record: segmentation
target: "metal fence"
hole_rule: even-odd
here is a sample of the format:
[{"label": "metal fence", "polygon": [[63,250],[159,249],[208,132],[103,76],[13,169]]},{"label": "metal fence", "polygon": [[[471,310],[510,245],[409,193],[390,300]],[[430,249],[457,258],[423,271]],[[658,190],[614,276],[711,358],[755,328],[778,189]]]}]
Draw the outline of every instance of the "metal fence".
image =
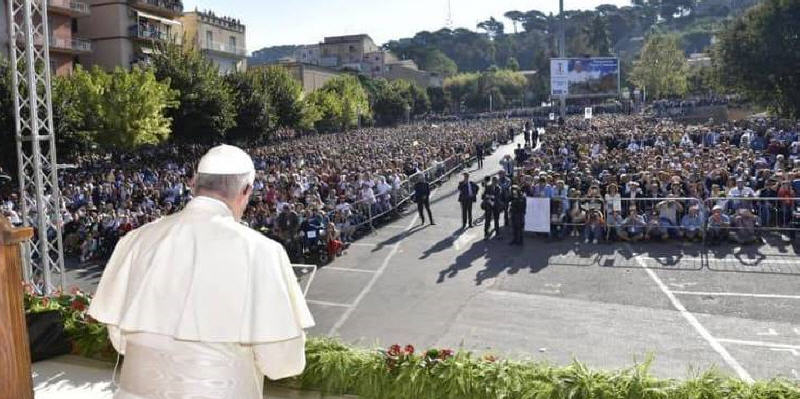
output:
[{"label": "metal fence", "polygon": [[[743,243],[758,240],[759,234],[773,232],[787,233],[793,237],[800,231],[800,197],[718,197],[698,198],[690,197],[630,198],[598,197],[553,197],[550,206],[551,228],[550,235],[560,238],[576,235],[588,239],[601,235],[607,239],[617,239],[628,240],[633,235],[642,239],[673,238],[693,238],[704,242],[730,240]],[[634,211],[640,218],[630,217]]]}]

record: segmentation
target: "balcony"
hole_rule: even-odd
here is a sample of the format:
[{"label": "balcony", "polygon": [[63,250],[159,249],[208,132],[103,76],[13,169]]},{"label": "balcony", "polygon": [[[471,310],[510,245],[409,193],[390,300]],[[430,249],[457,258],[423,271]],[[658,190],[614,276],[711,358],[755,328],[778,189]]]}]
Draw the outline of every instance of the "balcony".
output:
[{"label": "balcony", "polygon": [[50,0],[48,3],[48,11],[67,15],[75,18],[89,16],[91,13],[89,4],[81,1],[73,0]]},{"label": "balcony", "polygon": [[129,4],[134,7],[143,10],[159,15],[172,18],[181,16],[183,12],[183,6],[182,1],[178,0],[128,0]]},{"label": "balcony", "polygon": [[181,44],[179,38],[171,34],[170,30],[160,29],[154,25],[148,25],[144,26],[140,25],[132,25],[129,29],[129,36],[135,39],[147,41],[174,41],[175,44]]},{"label": "balcony", "polygon": [[202,50],[207,51],[229,55],[234,55],[238,57],[245,57],[247,52],[245,48],[238,46],[233,46],[229,44],[222,42],[214,42],[202,41]]},{"label": "balcony", "polygon": [[72,37],[73,38],[60,38],[52,35],[49,40],[50,42],[50,51],[55,52],[60,52],[72,54],[81,54],[90,53],[92,50],[92,45],[90,40]]}]

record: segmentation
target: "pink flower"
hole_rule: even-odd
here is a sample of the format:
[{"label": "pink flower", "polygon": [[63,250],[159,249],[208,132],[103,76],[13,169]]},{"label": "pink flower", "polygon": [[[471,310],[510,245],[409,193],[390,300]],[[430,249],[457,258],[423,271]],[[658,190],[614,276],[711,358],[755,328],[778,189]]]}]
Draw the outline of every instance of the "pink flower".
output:
[{"label": "pink flower", "polygon": [[449,349],[442,349],[439,353],[439,357],[441,360],[445,360],[448,358],[453,356],[453,350]]},{"label": "pink flower", "polygon": [[406,345],[405,349],[404,347],[404,352],[409,355],[413,355],[415,350],[413,346],[409,344],[410,345]]}]

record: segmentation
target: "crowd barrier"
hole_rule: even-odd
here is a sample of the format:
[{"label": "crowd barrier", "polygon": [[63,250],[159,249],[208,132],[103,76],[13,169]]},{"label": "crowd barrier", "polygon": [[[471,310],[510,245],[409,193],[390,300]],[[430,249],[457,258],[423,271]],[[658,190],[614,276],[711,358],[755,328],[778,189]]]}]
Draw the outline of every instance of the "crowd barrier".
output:
[{"label": "crowd barrier", "polygon": [[[690,235],[706,242],[709,238],[726,239],[742,242],[755,241],[761,232],[774,232],[787,233],[793,238],[800,229],[800,197],[714,197],[702,198],[690,197],[630,198],[614,197],[610,198],[596,197],[554,197],[550,202],[551,230],[549,235],[561,238],[568,236],[596,237],[598,232],[591,229],[602,229],[602,236],[611,240],[626,226],[619,225],[620,219],[624,220],[629,216],[632,205],[638,214],[643,217],[646,225],[634,230],[647,238],[654,229],[659,237],[682,238],[688,230],[697,230]],[[682,222],[693,206],[697,208],[698,219],[687,219],[685,227]],[[720,216],[712,218],[715,209],[720,210]],[[619,218],[613,216],[614,211],[618,212]],[[662,213],[664,207],[669,208]]]}]

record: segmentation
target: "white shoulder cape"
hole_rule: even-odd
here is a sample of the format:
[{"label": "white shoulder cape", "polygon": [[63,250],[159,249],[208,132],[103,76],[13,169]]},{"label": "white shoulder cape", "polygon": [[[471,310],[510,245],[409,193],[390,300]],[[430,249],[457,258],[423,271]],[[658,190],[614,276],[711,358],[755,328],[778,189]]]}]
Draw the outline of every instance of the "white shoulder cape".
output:
[{"label": "white shoulder cape", "polygon": [[120,240],[104,272],[88,313],[98,321],[126,332],[148,332],[191,341],[245,343],[255,344],[282,341],[298,337],[314,323],[287,256],[281,245],[236,222],[225,204],[207,197],[197,197],[191,201],[183,211],[132,231]]}]

